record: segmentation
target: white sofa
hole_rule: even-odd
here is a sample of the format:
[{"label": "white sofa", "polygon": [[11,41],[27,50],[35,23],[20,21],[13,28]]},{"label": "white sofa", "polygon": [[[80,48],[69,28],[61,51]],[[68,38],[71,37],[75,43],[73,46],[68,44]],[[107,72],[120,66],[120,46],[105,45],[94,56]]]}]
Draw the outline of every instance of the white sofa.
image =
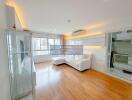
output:
[{"label": "white sofa", "polygon": [[64,64],[65,62],[65,58],[63,57],[54,57],[53,59],[52,57],[53,64],[56,65]]},{"label": "white sofa", "polygon": [[91,67],[92,59],[92,54],[85,54],[83,55],[65,55],[65,58],[61,59],[63,58],[58,59],[60,58],[54,58],[53,60],[53,64],[57,64],[55,65],[59,64],[63,64],[63,63],[67,64],[76,69],[80,71],[83,71],[90,68]]},{"label": "white sofa", "polygon": [[66,64],[70,65],[71,66],[80,71],[83,71],[90,68],[91,66],[92,59],[92,55],[90,54],[85,54],[83,55],[66,55],[65,60]]}]

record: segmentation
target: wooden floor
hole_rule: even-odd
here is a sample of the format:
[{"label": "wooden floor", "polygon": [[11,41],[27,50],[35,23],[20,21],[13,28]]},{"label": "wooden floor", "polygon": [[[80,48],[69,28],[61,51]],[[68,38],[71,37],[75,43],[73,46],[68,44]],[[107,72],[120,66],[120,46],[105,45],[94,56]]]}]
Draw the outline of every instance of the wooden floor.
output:
[{"label": "wooden floor", "polygon": [[55,66],[50,63],[44,63],[38,64],[36,65],[37,75],[36,97],[36,100],[132,100],[132,84],[129,84],[125,82],[112,77],[106,75],[99,72],[93,70],[89,70],[82,72],[80,72],[66,65]]}]

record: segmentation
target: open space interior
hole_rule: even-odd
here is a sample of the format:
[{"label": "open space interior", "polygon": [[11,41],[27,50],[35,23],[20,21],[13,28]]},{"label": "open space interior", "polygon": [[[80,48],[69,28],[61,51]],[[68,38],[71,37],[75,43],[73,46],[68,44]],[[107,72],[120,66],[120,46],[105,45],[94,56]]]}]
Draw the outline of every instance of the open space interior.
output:
[{"label": "open space interior", "polygon": [[132,0],[0,0],[0,100],[132,100],[132,12]]}]

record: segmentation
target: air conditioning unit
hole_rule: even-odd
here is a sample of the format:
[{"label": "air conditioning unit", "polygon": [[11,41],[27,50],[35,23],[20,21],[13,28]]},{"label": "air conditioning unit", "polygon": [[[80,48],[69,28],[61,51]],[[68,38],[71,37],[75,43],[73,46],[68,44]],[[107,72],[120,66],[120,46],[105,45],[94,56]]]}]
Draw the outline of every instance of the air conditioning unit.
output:
[{"label": "air conditioning unit", "polygon": [[82,29],[78,30],[77,30],[71,33],[73,34],[70,35],[75,36],[82,35],[86,34],[87,31]]}]

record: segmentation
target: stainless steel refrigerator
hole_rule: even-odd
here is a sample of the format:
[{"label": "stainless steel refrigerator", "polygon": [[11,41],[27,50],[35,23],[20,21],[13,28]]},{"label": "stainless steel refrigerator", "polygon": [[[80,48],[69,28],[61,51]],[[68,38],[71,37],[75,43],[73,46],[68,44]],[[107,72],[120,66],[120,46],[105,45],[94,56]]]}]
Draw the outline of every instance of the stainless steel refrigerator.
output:
[{"label": "stainless steel refrigerator", "polygon": [[9,65],[10,81],[11,99],[12,100],[34,100],[34,77],[33,72],[34,72],[33,68],[32,53],[32,33],[30,32],[19,31],[13,30],[6,30],[7,36],[8,49]]}]

